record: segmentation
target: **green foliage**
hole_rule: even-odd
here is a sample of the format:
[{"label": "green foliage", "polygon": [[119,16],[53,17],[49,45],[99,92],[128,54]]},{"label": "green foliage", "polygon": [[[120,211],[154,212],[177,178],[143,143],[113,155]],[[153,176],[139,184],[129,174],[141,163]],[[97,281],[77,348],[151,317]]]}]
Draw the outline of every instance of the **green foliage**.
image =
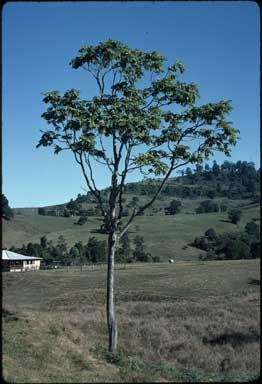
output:
[{"label": "green foliage", "polygon": [[46,214],[46,209],[42,207],[38,208],[38,214],[41,215],[45,216]]},{"label": "green foliage", "polygon": [[248,222],[245,227],[245,231],[236,233],[224,233],[218,236],[213,228],[208,229],[203,237],[196,237],[192,245],[198,248],[207,252],[207,255],[200,255],[200,260],[221,260],[226,259],[230,260],[239,259],[247,259],[256,258],[260,257],[260,244],[259,227],[253,222]]},{"label": "green foliage", "polygon": [[73,200],[72,198],[67,204],[66,207],[68,210],[73,211],[77,210],[81,207],[80,206],[78,202]]},{"label": "green foliage", "polygon": [[240,221],[242,213],[240,209],[231,209],[228,213],[228,217],[230,221],[234,224],[236,224]]},{"label": "green foliage", "polygon": [[225,257],[227,259],[233,259],[231,260],[238,259],[245,259],[250,258],[250,248],[248,244],[241,240],[236,238],[236,239],[229,240],[226,244],[225,249],[224,247]]},{"label": "green foliage", "polygon": [[100,241],[95,238],[96,237],[92,237],[89,239],[86,249],[87,247],[87,257],[92,263],[105,262],[106,260],[107,253],[106,248],[106,241]]},{"label": "green foliage", "polygon": [[119,243],[120,247],[117,251],[116,256],[116,262],[131,262],[132,260],[132,255],[131,240],[130,240],[128,231],[127,230],[121,238],[120,237]]},{"label": "green foliage", "polygon": [[253,221],[249,222],[245,225],[245,232],[250,236],[256,238],[254,239],[259,239],[259,234],[260,236],[259,230],[259,226]]},{"label": "green foliage", "polygon": [[1,194],[2,206],[1,217],[2,217],[7,220],[10,220],[14,215],[13,210],[10,208],[8,200],[4,194]]},{"label": "green foliage", "polygon": [[143,262],[147,262],[151,261],[151,254],[147,252],[146,251],[146,247],[144,242],[144,238],[141,236],[137,235],[134,239],[135,248],[133,254],[133,259],[136,261]]},{"label": "green foliage", "polygon": [[215,202],[211,200],[204,200],[206,201],[202,201],[199,206],[196,210],[196,213],[201,214],[201,213],[214,212],[219,212],[219,207],[218,203]]},{"label": "green foliage", "polygon": [[209,228],[205,233],[205,235],[209,241],[216,240],[217,238],[218,237],[216,232],[214,228]]},{"label": "green foliage", "polygon": [[83,245],[82,242],[76,242],[69,250],[66,242],[63,236],[60,235],[55,246],[52,241],[48,242],[45,236],[40,238],[40,243],[29,243],[21,248],[15,247],[13,246],[9,249],[14,252],[20,253],[25,255],[39,257],[43,258],[42,266],[49,265],[55,262],[59,262],[63,265],[79,264],[92,263],[102,263],[106,261],[106,242],[98,240],[94,237],[91,237],[86,245]]},{"label": "green foliage", "polygon": [[105,353],[105,357],[106,361],[119,367],[120,375],[123,379],[130,377],[135,373],[139,373],[145,379],[142,381],[158,382],[163,380],[170,382],[209,383],[210,382],[247,382],[257,378],[257,376],[234,376],[212,375],[207,373],[200,369],[194,368],[177,368],[163,360],[149,364],[148,364],[138,355],[129,355],[121,350],[114,353],[108,352]]},{"label": "green foliage", "polygon": [[168,206],[165,210],[165,213],[169,215],[175,215],[179,213],[181,209],[181,205],[182,205],[180,201],[178,200],[172,200],[170,203],[169,208]]}]

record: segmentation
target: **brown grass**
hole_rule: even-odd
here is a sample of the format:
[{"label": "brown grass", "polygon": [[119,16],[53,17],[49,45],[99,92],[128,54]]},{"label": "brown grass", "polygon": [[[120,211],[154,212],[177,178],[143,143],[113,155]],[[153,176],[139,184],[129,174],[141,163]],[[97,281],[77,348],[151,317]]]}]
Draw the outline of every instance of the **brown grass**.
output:
[{"label": "brown grass", "polygon": [[[80,289],[81,283],[80,273],[76,273],[77,281],[73,273],[62,272],[8,275],[4,276],[4,305],[3,342],[3,359],[4,379],[13,382],[112,382],[193,381],[192,377],[186,380],[176,374],[185,369],[189,371],[198,370],[210,376],[229,377],[250,377],[259,374],[260,358],[260,336],[259,317],[260,313],[259,286],[251,283],[250,278],[244,285],[244,277],[239,271],[238,276],[242,284],[242,289],[232,283],[233,292],[227,287],[210,295],[195,295],[190,294],[190,281],[197,279],[196,266],[182,265],[180,272],[186,271],[193,277],[188,283],[188,293],[186,297],[168,295],[165,288],[158,296],[155,289],[151,297],[149,288],[145,297],[137,296],[137,291],[127,293],[129,288],[135,288],[126,280],[125,291],[117,304],[117,314],[119,329],[119,350],[123,358],[113,365],[106,358],[107,334],[104,304],[104,291],[99,280],[96,285],[93,279],[103,277],[99,271],[89,279],[90,289]],[[39,305],[32,305],[28,297],[25,278],[30,289],[37,289],[36,277],[40,278],[39,287],[44,287],[51,275],[54,279],[47,284],[54,293],[53,297],[49,296],[48,301]],[[156,287],[160,290],[163,279],[163,267],[158,269],[145,266],[143,277],[147,274],[154,277]],[[254,273],[252,262],[243,262],[242,266],[248,276],[253,272],[253,281],[258,282],[259,272]],[[217,275],[212,263],[205,266],[209,271],[206,279],[211,280]],[[19,296],[28,298],[21,306],[16,302],[14,292],[21,286]],[[132,283],[136,285],[142,272],[139,268],[131,272],[137,272],[136,280]],[[182,280],[177,280],[176,285],[178,290],[182,288]],[[164,364],[162,370],[153,369],[160,363]],[[67,275],[68,285],[65,290],[63,282]],[[129,272],[125,270],[118,274],[124,276]],[[224,263],[225,268],[230,268],[230,264]],[[220,270],[222,287],[223,275]],[[168,268],[164,271],[168,276]],[[56,290],[59,286],[60,292]]]}]

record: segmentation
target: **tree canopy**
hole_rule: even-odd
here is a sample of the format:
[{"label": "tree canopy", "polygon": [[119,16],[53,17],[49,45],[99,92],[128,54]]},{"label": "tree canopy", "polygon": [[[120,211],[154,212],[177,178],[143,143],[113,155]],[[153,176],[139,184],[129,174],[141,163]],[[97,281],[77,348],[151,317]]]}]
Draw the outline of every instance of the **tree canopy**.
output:
[{"label": "tree canopy", "polygon": [[[196,83],[189,83],[179,80],[186,68],[179,60],[171,65],[165,65],[167,59],[156,52],[144,52],[138,49],[132,49],[120,42],[110,39],[95,46],[85,44],[79,51],[79,55],[70,61],[70,65],[75,69],[82,68],[94,79],[97,85],[98,93],[89,99],[82,99],[78,90],[70,89],[62,95],[57,91],[45,92],[43,100],[48,106],[42,116],[53,129],[44,131],[37,146],[53,146],[56,154],[67,149],[71,150],[82,170],[89,189],[98,200],[103,216],[107,217],[107,210],[96,185],[93,169],[94,162],[103,163],[112,175],[111,199],[118,199],[118,222],[123,213],[122,191],[127,175],[138,168],[143,174],[163,175],[163,183],[175,169],[186,164],[200,163],[212,156],[214,149],[230,155],[230,146],[236,144],[238,132],[226,118],[231,110],[231,101],[222,101],[198,106],[199,92]],[[144,207],[135,208],[132,217],[140,212],[147,208],[148,204]],[[194,148],[190,143],[193,139],[195,143]]]}]

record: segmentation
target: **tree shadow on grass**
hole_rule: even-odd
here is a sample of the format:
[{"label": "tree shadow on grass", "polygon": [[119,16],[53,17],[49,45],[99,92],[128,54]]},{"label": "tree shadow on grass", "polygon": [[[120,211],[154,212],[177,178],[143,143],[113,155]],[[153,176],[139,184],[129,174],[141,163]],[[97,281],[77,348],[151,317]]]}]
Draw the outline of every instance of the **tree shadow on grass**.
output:
[{"label": "tree shadow on grass", "polygon": [[2,308],[2,318],[6,321],[17,321],[18,319],[18,317],[9,311],[4,308]]},{"label": "tree shadow on grass", "polygon": [[248,284],[255,285],[259,285],[257,286],[261,285],[261,281],[258,279],[250,279],[248,283]]},{"label": "tree shadow on grass", "polygon": [[228,333],[222,334],[216,337],[212,338],[203,337],[202,341],[203,341],[204,344],[209,344],[212,346],[228,344],[230,344],[234,347],[236,347],[244,344],[258,342],[260,341],[260,336],[257,332],[245,334],[240,332],[230,332],[232,333]]}]

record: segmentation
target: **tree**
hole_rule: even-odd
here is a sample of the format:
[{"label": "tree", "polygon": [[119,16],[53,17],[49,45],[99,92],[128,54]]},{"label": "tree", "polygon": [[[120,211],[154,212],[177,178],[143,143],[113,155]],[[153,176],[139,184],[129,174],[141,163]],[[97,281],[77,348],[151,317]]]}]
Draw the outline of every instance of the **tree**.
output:
[{"label": "tree", "polygon": [[233,239],[235,240],[231,240],[226,244],[225,251],[225,255],[226,259],[246,259],[251,258],[250,249],[248,245],[244,242],[238,239]]},{"label": "tree", "polygon": [[74,211],[79,209],[79,204],[75,201],[73,199],[69,199],[71,200],[67,203],[66,208],[71,211]]},{"label": "tree", "polygon": [[214,160],[212,170],[215,176],[218,176],[220,172],[220,168],[216,161],[217,160]]},{"label": "tree", "polygon": [[144,242],[144,238],[141,236],[137,235],[134,239],[133,241],[135,245],[135,250],[134,248],[133,256],[134,260],[141,262],[148,262],[151,258],[151,254],[146,252],[146,247]]},{"label": "tree", "polygon": [[69,253],[71,259],[71,263],[72,262],[75,264],[79,263],[79,258],[80,254],[79,253],[79,249],[75,246],[74,246],[70,248]]},{"label": "tree", "polygon": [[205,200],[201,202],[198,208],[195,209],[196,213],[200,214],[200,213],[217,212],[219,211],[219,205],[215,201],[209,200]]},{"label": "tree", "polygon": [[[38,146],[53,146],[56,154],[64,150],[70,150],[81,169],[88,188],[98,203],[103,217],[109,227],[108,238],[107,305],[107,320],[109,336],[109,351],[114,352],[117,347],[117,324],[115,314],[113,289],[114,283],[114,262],[116,242],[127,230],[135,218],[153,204],[173,171],[188,164],[197,164],[209,159],[215,149],[230,156],[230,146],[236,144],[237,132],[226,118],[231,110],[230,101],[221,101],[200,106],[195,104],[199,96],[198,86],[194,83],[187,83],[178,78],[185,70],[184,65],[179,60],[166,68],[165,63],[166,59],[157,52],[144,52],[138,49],[132,49],[120,42],[110,39],[95,46],[85,45],[79,50],[79,55],[69,63],[74,69],[83,68],[96,83],[98,92],[91,99],[82,99],[78,90],[74,89],[68,90],[62,95],[57,91],[45,92],[43,100],[48,106],[42,117],[54,128],[43,131]],[[143,205],[135,207],[125,224],[119,232],[119,225],[123,211],[123,192],[127,177],[133,170],[138,170],[145,175],[153,174],[157,176],[163,176],[153,196]],[[110,174],[110,187],[106,205],[103,201],[95,179],[94,164],[97,162],[104,165]],[[197,143],[193,148],[188,145],[189,138]],[[145,87],[141,88],[141,79]]]},{"label": "tree", "polygon": [[231,209],[230,211],[229,209],[228,216],[229,220],[234,224],[236,224],[240,221],[242,213],[240,209]]},{"label": "tree", "polygon": [[91,237],[89,240],[87,245],[88,255],[89,260],[93,263],[103,262],[106,261],[106,244],[104,241],[100,241],[94,237]]},{"label": "tree", "polygon": [[57,246],[56,244],[57,253],[58,255],[63,257],[66,256],[67,252],[67,244],[65,238],[64,239],[63,235],[60,235],[57,240]]},{"label": "tree", "polygon": [[14,215],[13,210],[10,208],[8,199],[6,197],[4,194],[1,194],[2,204],[2,210],[1,217],[2,217],[7,220],[10,220]]},{"label": "tree", "polygon": [[40,239],[40,244],[43,249],[47,249],[48,244],[46,236],[42,236]]},{"label": "tree", "polygon": [[118,253],[118,256],[119,262],[123,261],[127,262],[126,261],[130,262],[132,261],[131,256],[131,242],[129,238],[129,234],[128,231],[126,231],[119,241],[121,247]]},{"label": "tree", "polygon": [[170,203],[169,208],[168,206],[165,210],[166,214],[171,215],[175,215],[180,212],[181,208],[181,202],[178,200],[172,200]]},{"label": "tree", "polygon": [[204,169],[205,167],[205,171],[208,172],[210,171],[210,167],[208,163],[206,163]]},{"label": "tree", "polygon": [[41,207],[39,208],[38,209],[38,214],[41,215],[46,215],[46,211],[45,208]]},{"label": "tree", "polygon": [[192,176],[193,172],[192,172],[191,168],[187,167],[186,170],[186,176]]},{"label": "tree", "polygon": [[216,192],[213,190],[209,190],[208,192],[207,190],[207,195],[210,199],[214,199],[215,195],[216,197]]},{"label": "tree", "polygon": [[203,171],[203,166],[199,164],[196,164],[196,171],[195,169],[196,173],[196,174],[200,175]]},{"label": "tree", "polygon": [[208,239],[210,241],[217,240],[218,237],[215,230],[216,229],[210,228],[205,232],[205,235]]},{"label": "tree", "polygon": [[255,237],[253,238],[259,239],[259,226],[253,221],[249,222],[245,225],[245,232],[251,237]]}]

